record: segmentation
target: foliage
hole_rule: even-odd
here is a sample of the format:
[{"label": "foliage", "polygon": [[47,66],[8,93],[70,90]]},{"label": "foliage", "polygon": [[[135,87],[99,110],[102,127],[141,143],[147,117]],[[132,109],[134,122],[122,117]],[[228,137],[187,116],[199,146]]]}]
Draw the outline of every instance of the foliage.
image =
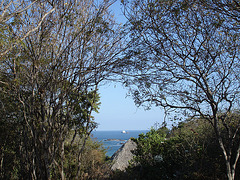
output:
[{"label": "foliage", "polygon": [[[78,95],[82,98],[78,101],[78,105],[79,106],[75,105],[76,110],[71,121],[69,123],[69,127],[72,129],[76,129],[76,125],[78,126],[77,129],[78,132],[71,133],[69,132],[65,132],[68,137],[68,143],[63,143],[62,145],[63,149],[59,148],[55,151],[56,159],[59,157],[61,162],[60,163],[68,164],[71,159],[74,159],[76,167],[79,167],[78,155],[85,156],[88,154],[88,159],[93,158],[93,162],[96,158],[96,163],[88,164],[89,168],[92,165],[97,168],[103,164],[103,160],[98,157],[105,157],[105,153],[103,149],[101,149],[101,145],[95,142],[93,143],[88,137],[88,130],[96,127],[96,123],[93,121],[89,123],[88,128],[84,124],[88,119],[90,114],[89,109],[92,108],[97,110],[99,107],[99,95],[98,100],[94,100],[93,104],[89,103],[96,97],[91,96],[95,93],[91,92],[86,95]],[[4,97],[2,97],[1,102],[5,105],[2,106],[1,117],[2,117],[0,125],[1,133],[0,132],[1,154],[0,156],[1,160],[1,167],[0,171],[2,179],[10,179],[29,178],[29,173],[27,167],[26,156],[21,152],[21,148],[23,148],[22,142],[26,138],[24,134],[19,134],[24,132],[22,125],[23,121],[18,121],[17,116],[17,105],[11,102],[9,98],[7,103],[4,103]],[[54,160],[56,166],[49,167],[50,171],[53,171],[51,178],[55,177],[53,174],[59,174],[61,169],[59,164]],[[81,166],[85,166],[91,161],[81,160]],[[87,153],[85,149],[83,155],[81,151],[85,145],[89,150]],[[71,176],[77,175],[72,172],[66,169],[66,175],[71,172]],[[84,140],[85,138],[89,139],[84,146]],[[70,134],[74,134],[74,136],[78,135],[78,139],[72,135],[70,139]],[[35,132],[40,133],[36,128]],[[75,98],[75,102],[79,99]],[[81,143],[75,141],[80,141],[81,138]],[[70,151],[73,154],[69,155]],[[42,141],[39,138],[38,141]],[[83,172],[82,168],[80,171]],[[53,143],[58,143],[57,141]],[[42,146],[37,146],[40,148]]]},{"label": "foliage", "polygon": [[[122,44],[120,30],[108,8],[114,2],[109,0],[98,3],[94,0],[38,1],[26,1],[3,1],[0,6],[0,44],[1,48],[0,57],[0,107],[4,110],[0,112],[2,116],[0,125],[1,130],[8,130],[5,136],[1,134],[1,179],[8,179],[14,177],[21,179],[50,179],[56,176],[62,179],[71,176],[67,173],[66,162],[72,158],[76,161],[77,169],[75,174],[77,179],[82,177],[82,171],[86,171],[84,168],[82,154],[88,144],[88,138],[91,132],[97,125],[91,113],[98,111],[99,104],[98,85],[110,75],[115,67],[115,63],[119,61],[118,57]],[[74,158],[69,156],[67,150],[74,145],[76,150]],[[71,146],[66,145],[66,140],[71,136]],[[81,143],[75,144],[76,136],[81,139]],[[99,154],[92,151],[88,154]],[[99,162],[101,160],[93,160]]]},{"label": "foliage", "polygon": [[[8,54],[12,50],[16,47],[22,45],[24,40],[30,35],[39,29],[44,21],[46,20],[47,16],[56,10],[56,7],[53,2],[44,0],[40,2],[35,0],[34,1],[22,0],[18,0],[14,1],[4,0],[5,1],[1,1],[0,8],[0,48],[1,46],[0,54],[0,58]],[[34,12],[39,5],[39,3],[44,4],[47,8],[45,9],[47,10],[42,12],[42,16],[38,17],[37,18],[35,22],[32,22],[32,24],[28,23],[24,23],[23,18],[28,19],[31,15],[29,14],[34,14]]]},{"label": "foliage", "polygon": [[145,163],[149,165],[154,165],[156,162],[156,158],[158,158],[159,154],[162,150],[161,143],[163,143],[165,141],[166,135],[167,134],[163,133],[160,132],[164,132],[162,127],[162,129],[156,130],[152,129],[148,132],[145,134],[141,133],[137,139],[132,139],[137,143],[137,147],[138,147],[134,153],[134,154],[138,155],[135,157],[135,161],[136,161],[144,166]]},{"label": "foliage", "polygon": [[[122,71],[126,72],[123,78],[125,83],[129,88],[137,105],[144,105],[149,106],[154,105],[163,107],[170,119],[181,121],[184,117],[201,118],[205,119],[206,123],[210,123],[218,141],[218,145],[221,149],[226,166],[226,173],[229,179],[234,179],[234,174],[239,155],[240,145],[236,135],[239,130],[240,123],[237,120],[237,124],[232,130],[231,125],[231,112],[238,108],[240,98],[239,67],[239,44],[240,46],[238,14],[239,16],[239,4],[234,1],[209,1],[209,3],[201,1],[182,0],[176,1],[132,0],[134,1],[123,1],[125,15],[128,19],[128,31],[131,45],[127,50],[123,59]],[[230,136],[223,137],[221,126],[225,128],[225,132]],[[213,4],[219,4],[214,8],[209,7]],[[226,9],[220,12],[219,8]],[[232,11],[227,13],[227,9]]]},{"label": "foliage", "polygon": [[[139,137],[133,140],[137,143],[137,149],[133,152],[136,156],[130,167],[129,167],[125,176],[138,179],[226,179],[224,159],[219,157],[223,156],[213,131],[210,125],[205,123],[204,119],[196,119],[190,120],[181,123],[176,127],[172,128],[170,132],[166,134],[165,127],[158,130],[151,129],[148,133],[139,135]],[[239,165],[236,171],[236,178],[239,178],[240,174],[238,172]],[[118,174],[119,178],[125,175],[123,174]]]},{"label": "foliage", "polygon": [[[93,140],[89,137],[87,140],[85,147],[83,151],[79,157],[79,149],[84,141],[82,138],[77,138],[74,143],[71,143],[71,137],[70,139],[66,141],[65,148],[65,160],[61,159],[61,156],[59,156],[58,163],[64,162],[63,166],[64,168],[65,177],[68,179],[73,179],[78,176],[81,179],[96,179],[103,178],[109,175],[110,173],[110,167],[108,162],[106,162],[106,151],[103,147],[101,143],[98,142]],[[57,179],[61,178],[61,171],[55,170],[53,170],[52,173],[51,178],[53,179]],[[76,160],[80,157],[81,161]],[[79,166],[79,161],[81,164],[81,166]],[[80,170],[77,169],[80,167]]]}]

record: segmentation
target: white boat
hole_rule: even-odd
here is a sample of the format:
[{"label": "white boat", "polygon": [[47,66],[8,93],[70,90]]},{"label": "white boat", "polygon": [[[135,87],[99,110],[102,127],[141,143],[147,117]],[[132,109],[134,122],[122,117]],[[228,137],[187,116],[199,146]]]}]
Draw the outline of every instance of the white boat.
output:
[{"label": "white boat", "polygon": [[124,130],[121,132],[124,134],[128,133]]}]

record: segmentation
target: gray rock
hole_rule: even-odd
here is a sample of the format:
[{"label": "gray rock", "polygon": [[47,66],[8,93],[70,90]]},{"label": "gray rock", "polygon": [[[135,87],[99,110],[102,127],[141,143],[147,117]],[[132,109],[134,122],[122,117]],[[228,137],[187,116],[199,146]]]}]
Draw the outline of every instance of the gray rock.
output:
[{"label": "gray rock", "polygon": [[119,170],[123,171],[128,167],[129,163],[129,161],[133,159],[134,156],[132,152],[131,151],[135,149],[136,149],[137,146],[135,142],[133,142],[130,138],[126,143],[122,145],[122,146],[117,152],[113,154],[112,158],[113,164],[111,168],[113,170]]}]

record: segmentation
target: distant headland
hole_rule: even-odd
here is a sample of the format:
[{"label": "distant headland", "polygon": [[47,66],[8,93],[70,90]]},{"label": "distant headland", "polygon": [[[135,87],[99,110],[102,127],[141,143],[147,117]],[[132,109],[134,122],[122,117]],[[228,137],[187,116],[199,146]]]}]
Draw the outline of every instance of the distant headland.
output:
[{"label": "distant headland", "polygon": [[106,139],[103,141],[125,141],[127,140],[119,139]]}]

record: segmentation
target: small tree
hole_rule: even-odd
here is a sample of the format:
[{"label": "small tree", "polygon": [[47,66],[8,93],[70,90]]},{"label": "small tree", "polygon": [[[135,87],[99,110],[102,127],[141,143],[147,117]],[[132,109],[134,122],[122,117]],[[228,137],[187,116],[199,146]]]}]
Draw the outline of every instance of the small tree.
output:
[{"label": "small tree", "polygon": [[[130,87],[132,93],[137,104],[141,105],[147,102],[150,104],[163,107],[167,110],[174,110],[188,117],[201,117],[210,123],[214,131],[225,160],[226,168],[228,179],[234,179],[236,165],[239,158],[240,146],[237,136],[240,125],[239,119],[235,122],[237,126],[232,126],[232,118],[230,114],[239,107],[239,71],[239,30],[236,25],[239,22],[221,12],[207,8],[197,1],[159,1],[147,0],[139,1],[135,0],[130,3],[123,2],[125,6],[124,11],[129,23],[129,35],[131,39],[131,46],[125,56],[125,64],[127,75],[126,85]],[[223,125],[228,135],[224,137],[220,130]]]}]

